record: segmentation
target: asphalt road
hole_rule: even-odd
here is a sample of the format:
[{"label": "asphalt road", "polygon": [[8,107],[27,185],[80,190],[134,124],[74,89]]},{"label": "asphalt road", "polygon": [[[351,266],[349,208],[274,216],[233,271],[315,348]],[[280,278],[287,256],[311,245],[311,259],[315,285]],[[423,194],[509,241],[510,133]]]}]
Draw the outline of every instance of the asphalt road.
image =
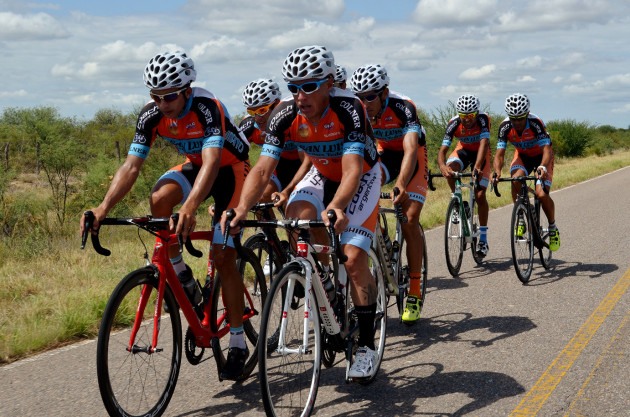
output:
[{"label": "asphalt road", "polygon": [[[508,231],[511,206],[493,211],[490,216],[489,231],[490,252],[483,267],[476,267],[469,252],[465,255],[460,278],[452,278],[445,267],[442,227],[427,232],[429,256],[429,284],[423,317],[417,325],[410,328],[399,323],[397,313],[390,307],[386,352],[377,380],[368,387],[343,382],[343,363],[322,371],[315,415],[362,416],[367,415],[488,416],[528,415],[551,416],[630,416],[630,363],[628,356],[630,337],[630,290],[630,230],[628,210],[630,206],[630,167],[553,193],[557,210],[557,223],[561,231],[562,247],[555,253],[552,268],[546,272],[536,260],[532,281],[526,287],[518,281],[511,263]],[[96,381],[94,341],[87,341],[20,361],[0,368],[0,416],[105,416]],[[263,415],[257,376],[239,384],[218,381],[213,359],[194,367],[184,361],[175,395],[165,415],[174,416],[202,416]]]}]

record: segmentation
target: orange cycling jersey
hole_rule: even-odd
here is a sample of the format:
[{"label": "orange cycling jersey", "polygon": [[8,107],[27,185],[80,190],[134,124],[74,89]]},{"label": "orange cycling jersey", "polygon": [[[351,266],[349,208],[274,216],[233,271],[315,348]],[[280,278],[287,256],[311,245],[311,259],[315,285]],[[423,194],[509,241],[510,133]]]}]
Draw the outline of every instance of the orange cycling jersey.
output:
[{"label": "orange cycling jersey", "polygon": [[372,124],[374,135],[378,143],[378,150],[380,153],[383,149],[403,151],[403,138],[409,132],[414,132],[418,133],[418,144],[423,147],[426,143],[425,134],[418,117],[416,108],[413,102],[408,98],[391,91],[385,102],[384,109],[376,122]]},{"label": "orange cycling jersey", "polygon": [[[264,138],[266,133],[260,129],[253,116],[249,116],[242,120],[239,128],[243,133],[250,143],[253,143],[260,146],[264,145]],[[299,155],[296,144],[293,142],[287,142],[281,156],[282,159],[293,160],[299,160]]]},{"label": "orange cycling jersey", "polygon": [[182,116],[177,119],[166,118],[159,109],[156,103],[152,101],[143,108],[138,119],[134,138],[129,150],[129,154],[145,159],[155,139],[159,135],[175,146],[179,152],[185,155],[189,161],[198,166],[202,165],[201,153],[203,149],[210,147],[222,148],[220,167],[236,164],[248,160],[249,144],[244,136],[232,122],[227,111],[222,103],[211,93],[204,89],[193,87],[191,96],[188,100]]},{"label": "orange cycling jersey", "polygon": [[477,123],[473,129],[469,130],[464,127],[459,116],[455,116],[448,122],[442,144],[442,146],[450,147],[454,137],[458,139],[461,148],[471,151],[478,151],[482,140],[490,138],[490,120],[487,114],[480,111],[477,118]]},{"label": "orange cycling jersey", "polygon": [[342,177],[342,171],[341,160],[343,155],[354,154],[362,156],[364,160],[362,173],[368,172],[379,160],[372,136],[372,130],[367,122],[365,109],[359,99],[349,92],[335,88],[330,95],[330,102],[321,119],[317,125],[312,124],[299,111],[294,99],[290,98],[283,101],[274,109],[267,127],[267,133],[261,154],[278,160],[282,152],[288,142],[292,141],[309,156],[313,164],[319,172],[331,181],[340,182]]},{"label": "orange cycling jersey", "polygon": [[508,118],[504,119],[499,128],[497,149],[506,149],[508,140],[514,145],[519,155],[530,157],[542,154],[542,148],[547,145],[551,146],[552,144],[550,136],[546,129],[542,120],[535,115],[530,113],[527,117],[527,123],[522,135],[519,136]]}]

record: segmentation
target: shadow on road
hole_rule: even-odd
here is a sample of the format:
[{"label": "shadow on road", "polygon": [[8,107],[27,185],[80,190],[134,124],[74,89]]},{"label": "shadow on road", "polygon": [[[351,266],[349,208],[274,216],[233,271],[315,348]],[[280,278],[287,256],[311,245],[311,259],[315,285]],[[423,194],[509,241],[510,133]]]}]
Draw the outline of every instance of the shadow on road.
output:
[{"label": "shadow on road", "polygon": [[567,278],[584,277],[596,279],[618,270],[620,266],[613,264],[590,264],[579,262],[568,262],[553,259],[551,265],[550,269],[546,270],[539,264],[535,266],[532,272],[532,277],[527,285],[545,285]]},{"label": "shadow on road", "polygon": [[[408,336],[394,343],[404,346],[413,347],[420,351],[437,343],[456,342],[462,342],[469,343],[476,347],[488,346],[499,340],[507,338],[533,329],[537,326],[527,317],[515,316],[491,316],[475,318],[469,313],[462,312],[421,319],[417,325],[410,327],[397,323],[398,319],[392,319],[388,324],[388,336],[394,337],[399,336]],[[480,330],[485,330],[493,335],[493,337],[479,338]],[[477,338],[467,337],[463,334],[473,331]],[[396,352],[396,347],[388,344],[388,348]]]},{"label": "shadow on road", "polygon": [[[409,366],[385,373],[380,373],[372,385],[364,387],[355,384],[347,385],[343,384],[339,385],[337,377],[343,378],[342,369],[335,368],[337,385],[336,391],[343,396],[330,402],[318,401],[318,414],[340,416],[389,415],[398,416],[407,415],[462,416],[484,408],[501,399],[522,394],[526,391],[517,381],[506,375],[494,372],[470,371],[445,372],[442,363],[424,363]],[[451,394],[463,394],[473,400],[455,410],[445,410],[441,412],[425,409],[420,405],[415,405],[419,400],[442,396]],[[355,408],[346,405],[361,401]],[[351,411],[342,411],[351,408]]]}]

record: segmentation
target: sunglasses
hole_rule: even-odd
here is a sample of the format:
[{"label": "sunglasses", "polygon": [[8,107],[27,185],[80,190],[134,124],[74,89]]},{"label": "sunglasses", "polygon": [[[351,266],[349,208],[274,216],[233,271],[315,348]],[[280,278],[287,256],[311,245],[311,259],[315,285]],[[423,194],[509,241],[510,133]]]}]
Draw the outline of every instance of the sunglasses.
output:
[{"label": "sunglasses", "polygon": [[523,119],[527,117],[529,113],[525,113],[525,114],[518,116],[509,116],[509,119],[512,120],[519,120]]},{"label": "sunglasses", "polygon": [[362,97],[359,97],[360,100],[364,102],[372,102],[377,99],[381,95],[384,90],[385,89],[381,89],[381,90],[374,93],[372,93]]},{"label": "sunglasses", "polygon": [[458,113],[459,117],[464,120],[472,120],[477,117],[478,113],[479,112],[476,112],[472,113]]},{"label": "sunglasses", "polygon": [[270,104],[260,107],[256,109],[247,109],[247,113],[251,116],[256,116],[256,115],[261,117],[265,115],[270,111],[272,106],[275,103],[270,103]]},{"label": "sunglasses", "polygon": [[177,91],[170,93],[164,94],[160,94],[150,93],[151,98],[158,104],[162,101],[168,102],[172,102],[176,100],[180,94],[188,89],[188,86]]},{"label": "sunglasses", "polygon": [[328,78],[322,80],[309,82],[299,85],[291,83],[288,83],[287,86],[292,95],[297,95],[300,90],[307,94],[311,94],[319,89],[322,84],[328,80]]}]

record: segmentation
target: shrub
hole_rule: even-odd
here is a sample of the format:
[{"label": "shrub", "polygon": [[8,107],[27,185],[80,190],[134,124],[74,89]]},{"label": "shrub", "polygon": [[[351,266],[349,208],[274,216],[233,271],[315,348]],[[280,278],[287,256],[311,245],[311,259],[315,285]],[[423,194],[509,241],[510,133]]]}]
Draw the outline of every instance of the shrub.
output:
[{"label": "shrub", "polygon": [[586,122],[578,122],[574,120],[567,120],[553,121],[548,123],[547,128],[551,136],[554,150],[556,156],[565,157],[580,157],[586,154],[586,150],[591,144],[593,140],[594,134],[592,127]]}]

